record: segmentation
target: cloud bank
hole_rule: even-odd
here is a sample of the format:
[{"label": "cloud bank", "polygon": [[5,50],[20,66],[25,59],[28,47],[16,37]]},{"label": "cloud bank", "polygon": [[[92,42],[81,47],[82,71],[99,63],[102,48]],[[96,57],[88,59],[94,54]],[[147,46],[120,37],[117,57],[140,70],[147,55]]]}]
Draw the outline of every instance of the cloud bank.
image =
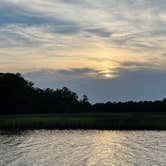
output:
[{"label": "cloud bank", "polygon": [[147,98],[151,99],[156,98],[163,97],[165,85],[166,59],[166,10],[165,12],[166,5],[165,0],[101,0],[46,0],[1,0],[0,5],[0,68],[1,72],[24,72],[26,76],[35,81],[42,86],[49,86],[53,87],[65,84],[82,93],[89,94],[93,101],[101,99],[106,100],[113,98],[113,100],[142,99]]}]

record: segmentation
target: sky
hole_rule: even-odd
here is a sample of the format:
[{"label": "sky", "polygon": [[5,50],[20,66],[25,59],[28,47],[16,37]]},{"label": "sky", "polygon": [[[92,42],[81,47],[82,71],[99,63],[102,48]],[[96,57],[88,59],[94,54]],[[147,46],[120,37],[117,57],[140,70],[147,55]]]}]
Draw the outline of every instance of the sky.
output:
[{"label": "sky", "polygon": [[43,88],[60,88],[66,86],[80,95],[86,94],[92,102],[121,101],[136,100],[157,100],[166,97],[166,9],[166,4],[165,0],[46,0],[0,0],[0,72],[21,72],[25,78],[34,82],[36,86]]}]

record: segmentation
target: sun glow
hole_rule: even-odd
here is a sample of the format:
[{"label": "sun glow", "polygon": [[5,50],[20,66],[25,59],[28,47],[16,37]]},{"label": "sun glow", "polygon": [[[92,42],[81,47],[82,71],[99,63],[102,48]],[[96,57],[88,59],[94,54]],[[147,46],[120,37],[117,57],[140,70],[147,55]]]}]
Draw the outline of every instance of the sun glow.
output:
[{"label": "sun glow", "polygon": [[109,78],[113,77],[112,76],[110,73],[106,73],[105,75],[104,73],[104,77]]}]

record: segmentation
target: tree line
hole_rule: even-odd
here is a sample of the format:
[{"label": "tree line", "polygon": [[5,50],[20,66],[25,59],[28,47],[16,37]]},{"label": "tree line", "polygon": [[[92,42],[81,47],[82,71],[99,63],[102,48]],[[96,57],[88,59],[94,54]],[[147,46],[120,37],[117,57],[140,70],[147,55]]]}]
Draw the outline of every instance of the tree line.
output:
[{"label": "tree line", "polygon": [[73,92],[66,87],[59,89],[52,89],[48,88],[46,89],[42,89],[35,87],[33,83],[24,79],[20,73],[12,74],[14,73],[0,73],[0,114],[35,114],[58,113],[81,113],[110,112],[162,112],[166,111],[166,99],[158,101],[144,101],[136,102],[132,101],[126,102],[113,102],[101,103],[91,104],[88,100],[87,96],[85,95],[80,99],[77,94]]}]

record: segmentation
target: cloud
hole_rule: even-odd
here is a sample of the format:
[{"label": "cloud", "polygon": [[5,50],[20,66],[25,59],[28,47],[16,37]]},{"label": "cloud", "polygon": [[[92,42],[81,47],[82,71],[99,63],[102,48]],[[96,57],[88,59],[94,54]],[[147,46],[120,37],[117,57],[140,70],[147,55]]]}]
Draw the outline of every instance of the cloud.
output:
[{"label": "cloud", "polygon": [[[166,55],[165,57],[166,43],[166,14],[165,10],[166,6],[165,0],[117,0],[101,0],[82,1],[80,0],[20,0],[1,0],[0,5],[0,67],[1,71],[30,71],[24,75],[36,82],[40,87],[57,87],[63,85],[69,86],[80,93],[86,93],[93,101],[108,100],[122,100],[147,98],[152,99],[158,98],[164,96],[165,73]],[[109,75],[113,75],[112,79]],[[29,72],[35,70],[36,72]]]},{"label": "cloud", "polygon": [[[2,0],[0,7],[0,27],[11,24],[16,26],[20,26],[37,27],[42,29],[46,26],[44,34],[46,33],[53,36],[57,34],[65,36],[72,36],[72,38],[76,39],[78,44],[82,45],[81,41],[87,39],[87,32],[91,36],[95,36],[97,38],[89,39],[87,45],[91,43],[96,47],[96,43],[100,41],[104,41],[108,47],[115,47],[121,49],[127,49],[133,51],[142,51],[147,52],[153,50],[153,51],[157,49],[163,51],[165,48],[165,16],[164,0],[157,1],[153,0],[148,2],[144,0],[139,1],[135,1],[121,0],[117,2],[113,0],[109,1],[105,0],[101,2],[93,0],[89,2],[90,1],[79,1],[71,0],[67,1],[65,0],[61,1],[57,0],[54,1],[50,0],[46,1],[40,0],[33,1],[33,0],[28,1]],[[53,45],[58,44],[53,40],[48,38],[49,42]],[[6,38],[13,37],[7,34],[6,34]],[[3,46],[8,44],[1,41]],[[44,36],[40,34],[40,39]],[[68,46],[68,41],[64,44]],[[17,38],[23,38],[22,36]],[[15,41],[17,44],[17,39]],[[9,32],[12,33],[13,31]],[[19,45],[19,39],[18,42]]]},{"label": "cloud", "polygon": [[83,75],[87,75],[91,73],[97,73],[98,71],[94,69],[88,68],[74,68],[76,69],[63,70],[65,69],[61,70],[57,70],[57,73],[65,75],[77,75],[78,76]]},{"label": "cloud", "polygon": [[54,16],[48,15],[45,14],[34,9],[33,9],[26,7],[26,4],[22,5],[17,3],[9,3],[9,1],[5,2],[1,2],[3,3],[0,5],[0,16],[1,14],[0,21],[0,25],[12,24],[25,25],[30,26],[34,26],[39,25],[37,26],[44,25],[63,26],[67,26],[69,29],[71,25],[72,27],[72,28],[77,24],[72,21],[67,19],[60,18],[55,15]]},{"label": "cloud", "polygon": [[84,30],[90,33],[93,34],[94,34],[100,37],[104,37],[109,38],[110,37],[112,33],[107,30],[103,28],[94,28],[96,29],[90,28],[92,29],[88,29]]},{"label": "cloud", "polygon": [[[11,1],[7,0],[9,1],[2,1],[0,5],[0,40],[1,40],[0,44],[0,48],[19,47],[31,47],[34,49],[35,47],[41,49],[41,47],[49,45],[54,45],[54,48],[56,48],[55,45],[57,45],[54,40],[55,37],[56,39],[56,34],[63,35],[70,35],[74,34],[78,32],[80,28],[76,23],[71,20],[70,20],[63,18],[56,17],[56,15],[52,16],[49,16],[39,11],[29,7],[29,1],[28,5],[25,1],[18,3],[20,1]],[[8,52],[8,49],[6,49],[6,52]],[[18,54],[14,52],[13,54]]]},{"label": "cloud", "polygon": [[57,0],[60,2],[65,2],[63,3],[79,6],[77,5],[82,6],[86,6],[87,7],[90,3],[89,4],[87,0],[81,1],[83,0]]},{"label": "cloud", "polygon": [[44,23],[48,23],[52,21],[48,18],[45,18],[39,15],[37,15],[37,13],[30,11],[29,11],[25,8],[21,8],[23,7],[13,3],[12,4],[8,2],[2,2],[2,4],[0,6],[0,16],[1,14],[0,21],[0,25],[9,24],[19,24],[34,25],[38,25]]},{"label": "cloud", "polygon": [[58,82],[63,80],[66,81],[68,80],[69,81],[85,78],[86,79],[91,78],[89,79],[93,78],[97,79],[97,78],[101,77],[100,72],[101,71],[89,68],[70,68],[72,69],[67,69],[51,70],[40,70],[32,72],[29,72],[25,74],[26,76],[31,78],[32,77],[36,75],[40,76],[38,77],[42,77],[44,76],[44,79],[48,80],[45,77],[48,77],[48,79],[53,78],[57,81],[58,81]]}]

